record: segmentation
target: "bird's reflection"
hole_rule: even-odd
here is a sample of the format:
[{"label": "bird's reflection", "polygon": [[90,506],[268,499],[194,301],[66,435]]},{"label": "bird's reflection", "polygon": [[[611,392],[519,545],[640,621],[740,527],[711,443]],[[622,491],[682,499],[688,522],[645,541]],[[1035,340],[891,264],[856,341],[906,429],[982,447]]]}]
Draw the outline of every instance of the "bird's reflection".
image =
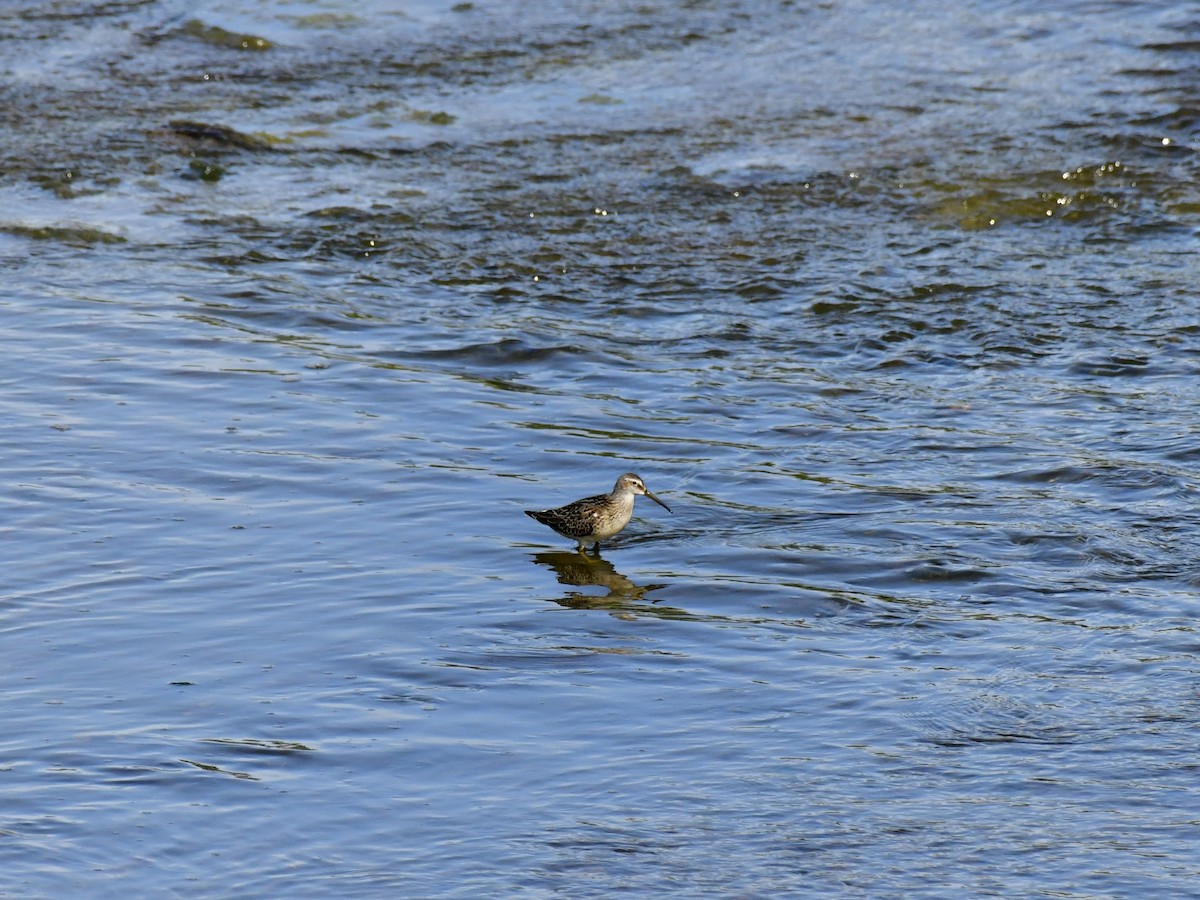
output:
[{"label": "bird's reflection", "polygon": [[553,569],[560,584],[580,587],[594,585],[606,589],[607,595],[587,594],[570,590],[564,597],[554,600],[559,604],[573,608],[617,609],[637,601],[645,600],[648,593],[667,586],[663,584],[638,585],[615,569],[612,563],[598,555],[582,553],[577,551],[544,551],[533,555],[534,561]]}]

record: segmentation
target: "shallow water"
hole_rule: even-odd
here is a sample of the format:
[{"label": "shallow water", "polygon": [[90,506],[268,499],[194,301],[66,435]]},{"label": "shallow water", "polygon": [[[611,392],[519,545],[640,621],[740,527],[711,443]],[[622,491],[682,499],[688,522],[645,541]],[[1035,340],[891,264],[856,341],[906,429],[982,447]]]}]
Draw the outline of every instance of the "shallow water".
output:
[{"label": "shallow water", "polygon": [[[0,15],[5,127],[0,204],[3,520],[0,896],[412,896],[1111,896],[1194,893],[1197,693],[1196,378],[1198,370],[1196,83],[1200,21],[1184,3],[911,4],[747,2],[679,4],[11,3]],[[597,557],[585,557],[521,512],[604,490],[633,469],[674,511],[640,502],[633,524]]]}]

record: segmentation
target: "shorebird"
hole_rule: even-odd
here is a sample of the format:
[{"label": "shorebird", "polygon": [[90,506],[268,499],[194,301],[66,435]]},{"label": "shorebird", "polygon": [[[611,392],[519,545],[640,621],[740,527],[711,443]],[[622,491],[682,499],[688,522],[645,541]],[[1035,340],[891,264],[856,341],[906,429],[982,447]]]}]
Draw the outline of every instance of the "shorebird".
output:
[{"label": "shorebird", "polygon": [[612,492],[584,498],[560,507],[540,511],[526,510],[526,514],[564,536],[577,541],[580,552],[589,544],[595,544],[597,551],[601,541],[613,537],[626,527],[632,516],[636,495],[645,495],[670,513],[670,508],[646,488],[642,479],[637,474],[627,473],[619,477]]}]

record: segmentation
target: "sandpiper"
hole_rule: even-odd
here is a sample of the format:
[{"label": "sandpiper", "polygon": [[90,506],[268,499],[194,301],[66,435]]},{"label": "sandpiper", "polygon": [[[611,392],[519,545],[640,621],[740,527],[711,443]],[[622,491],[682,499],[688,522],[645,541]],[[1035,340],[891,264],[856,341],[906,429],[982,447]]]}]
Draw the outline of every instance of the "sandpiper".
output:
[{"label": "sandpiper", "polygon": [[637,474],[627,473],[619,477],[611,493],[584,498],[560,507],[539,511],[525,510],[526,514],[564,536],[577,541],[580,552],[589,544],[594,544],[599,551],[600,541],[613,537],[626,527],[632,516],[636,495],[645,495],[670,512],[670,508],[646,488],[642,479]]}]

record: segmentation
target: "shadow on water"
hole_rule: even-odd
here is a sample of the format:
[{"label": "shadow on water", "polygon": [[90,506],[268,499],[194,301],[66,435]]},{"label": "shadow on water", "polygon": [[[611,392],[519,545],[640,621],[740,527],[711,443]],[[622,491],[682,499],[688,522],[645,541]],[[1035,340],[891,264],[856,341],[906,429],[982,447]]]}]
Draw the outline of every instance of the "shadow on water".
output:
[{"label": "shadow on water", "polygon": [[665,583],[638,584],[617,570],[613,564],[599,555],[575,551],[547,551],[534,554],[532,558],[537,563],[553,570],[559,583],[573,587],[598,586],[608,593],[598,595],[572,590],[553,601],[565,607],[577,609],[600,609],[648,614],[666,618],[689,617],[684,610],[658,605],[648,606],[644,603],[658,604],[654,599],[647,600],[647,593],[667,587]]}]

